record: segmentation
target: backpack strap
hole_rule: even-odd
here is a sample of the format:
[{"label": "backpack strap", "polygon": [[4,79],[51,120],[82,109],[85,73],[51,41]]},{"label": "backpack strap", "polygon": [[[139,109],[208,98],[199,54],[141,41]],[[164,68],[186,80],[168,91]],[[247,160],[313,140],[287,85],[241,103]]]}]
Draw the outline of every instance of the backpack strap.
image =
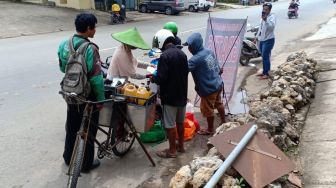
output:
[{"label": "backpack strap", "polygon": [[[73,41],[75,36],[74,35],[70,37],[68,41],[69,41],[69,45],[70,53],[72,54],[76,52],[80,52],[79,51],[78,51],[80,47],[87,43],[92,43],[93,45],[93,43],[86,40],[85,39],[82,41],[76,51],[74,44],[74,43]],[[82,51],[81,53],[85,56],[85,52],[84,55]],[[85,50],[87,47],[86,45],[86,47]]]},{"label": "backpack strap", "polygon": [[78,54],[82,54],[85,61],[82,66],[83,66],[84,72],[87,76],[88,72],[86,61],[86,52],[90,44],[93,44],[90,42],[84,41],[86,42],[84,42],[80,45],[76,51]]},{"label": "backpack strap", "polygon": [[70,53],[73,54],[74,54],[76,50],[74,48],[74,43],[73,42],[74,36],[71,36],[68,41],[69,41],[69,45]]},{"label": "backpack strap", "polygon": [[[94,43],[87,41],[84,39],[81,43],[77,49],[78,50],[75,50],[75,46],[74,45],[73,40],[75,36],[71,36],[69,39],[69,46],[70,52],[71,54],[78,53],[83,55],[83,56],[85,60],[86,55],[86,51],[90,44],[94,44]],[[87,64],[85,63],[84,62],[83,67],[85,74],[88,74]]]},{"label": "backpack strap", "polygon": [[84,58],[86,54],[86,51],[89,45],[93,43],[85,41],[81,44],[80,45],[76,51],[78,53],[82,54]]}]

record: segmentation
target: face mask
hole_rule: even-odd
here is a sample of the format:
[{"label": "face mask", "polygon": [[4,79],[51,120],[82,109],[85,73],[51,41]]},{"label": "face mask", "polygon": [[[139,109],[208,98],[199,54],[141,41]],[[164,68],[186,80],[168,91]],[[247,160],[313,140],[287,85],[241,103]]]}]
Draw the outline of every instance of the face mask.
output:
[{"label": "face mask", "polygon": [[262,15],[263,17],[267,15],[268,14],[264,11],[263,10]]}]

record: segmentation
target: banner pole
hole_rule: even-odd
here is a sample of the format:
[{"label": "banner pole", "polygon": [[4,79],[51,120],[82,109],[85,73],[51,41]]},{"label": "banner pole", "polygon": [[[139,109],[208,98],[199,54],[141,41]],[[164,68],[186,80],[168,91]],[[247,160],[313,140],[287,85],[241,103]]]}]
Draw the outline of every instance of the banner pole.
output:
[{"label": "banner pole", "polygon": [[[210,12],[208,12],[208,16],[209,16],[208,18],[210,23],[211,33],[212,31],[213,43],[214,47],[215,55],[216,60],[218,60],[217,58],[217,54],[216,47],[215,38],[214,36],[212,24]],[[222,90],[223,94],[223,98],[225,99],[225,101],[228,111],[229,116],[231,113],[230,114],[230,110],[229,106],[228,101],[225,90],[225,84],[223,80],[223,90],[222,88],[223,92]],[[222,64],[224,65],[226,63]],[[223,69],[223,65],[222,67]],[[230,51],[231,53],[231,50]]]},{"label": "banner pole", "polygon": [[[231,47],[231,48],[223,64],[221,68],[223,68],[225,64],[227,61],[228,57],[229,57],[232,50],[238,38],[239,37],[242,30],[247,23],[248,17],[247,17],[244,24],[242,26],[233,44]],[[212,29],[212,26],[211,27]]]},{"label": "banner pole", "polygon": [[[230,55],[233,48],[234,47],[237,40],[240,35],[241,32],[244,27],[247,23],[248,18],[247,16],[245,22],[242,26],[232,46],[231,47],[229,52],[221,68],[222,69],[223,69],[225,64],[226,64],[227,60]],[[223,95],[225,99],[227,104],[228,110],[229,111],[228,114],[231,114],[229,108],[228,102],[225,91],[224,86],[223,84]],[[211,27],[212,29],[212,26]]]}]

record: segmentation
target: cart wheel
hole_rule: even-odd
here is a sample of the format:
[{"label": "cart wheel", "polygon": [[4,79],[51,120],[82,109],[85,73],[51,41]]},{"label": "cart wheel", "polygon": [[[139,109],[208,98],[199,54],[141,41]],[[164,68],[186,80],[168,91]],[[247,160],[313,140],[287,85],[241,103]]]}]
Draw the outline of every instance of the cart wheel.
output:
[{"label": "cart wheel", "polygon": [[135,136],[134,136],[126,122],[122,121],[120,121],[121,117],[120,119],[112,120],[112,123],[111,123],[113,127],[111,141],[111,145],[114,145],[116,142],[117,144],[112,149],[113,153],[117,156],[121,157],[123,156],[129,151],[133,144],[135,139]]}]

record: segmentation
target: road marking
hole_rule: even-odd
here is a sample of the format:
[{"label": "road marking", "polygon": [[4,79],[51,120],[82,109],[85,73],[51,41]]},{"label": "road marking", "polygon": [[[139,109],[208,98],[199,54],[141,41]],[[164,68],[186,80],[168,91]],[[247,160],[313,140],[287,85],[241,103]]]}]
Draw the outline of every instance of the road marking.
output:
[{"label": "road marking", "polygon": [[198,28],[190,30],[189,30],[182,32],[179,33],[183,34],[195,31],[199,30],[206,29],[206,27],[200,27],[202,28]]},{"label": "road marking", "polygon": [[[193,29],[181,32],[180,33],[180,34],[184,34],[189,33],[194,31],[206,29],[206,27],[202,27],[194,29]],[[113,47],[101,49],[98,51],[101,52],[113,50],[117,48],[117,45],[116,47]],[[58,61],[58,58],[55,59]],[[52,64],[51,62],[50,64]]]},{"label": "road marking", "polygon": [[[199,30],[206,29],[206,27],[202,27],[194,29],[181,32],[179,33],[182,34],[188,33]],[[98,51],[102,52],[116,49],[118,47],[113,47],[109,48],[101,49]]]},{"label": "road marking", "polygon": [[100,51],[100,52],[112,50],[118,48],[116,47],[111,47],[113,48],[108,48],[98,50]]}]

